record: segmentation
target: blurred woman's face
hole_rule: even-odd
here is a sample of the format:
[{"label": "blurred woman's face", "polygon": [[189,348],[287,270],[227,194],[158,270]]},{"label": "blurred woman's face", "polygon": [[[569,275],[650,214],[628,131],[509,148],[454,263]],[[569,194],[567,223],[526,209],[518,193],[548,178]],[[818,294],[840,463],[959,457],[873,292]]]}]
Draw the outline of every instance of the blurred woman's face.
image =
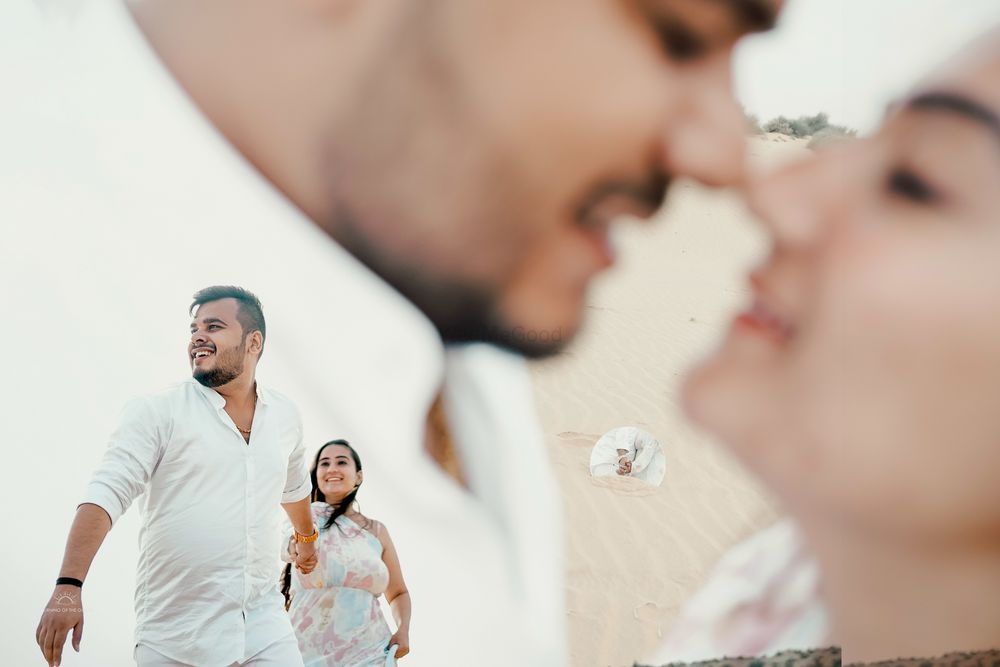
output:
[{"label": "blurred woman's face", "polygon": [[965,541],[1000,535],[1000,268],[1000,48],[981,47],[974,57],[923,85],[913,97],[893,110],[876,136],[839,147],[761,181],[751,198],[773,239],[772,255],[751,278],[755,304],[735,321],[721,349],[690,376],[684,392],[689,415],[725,442],[796,511],[864,530],[922,542],[947,536]]}]

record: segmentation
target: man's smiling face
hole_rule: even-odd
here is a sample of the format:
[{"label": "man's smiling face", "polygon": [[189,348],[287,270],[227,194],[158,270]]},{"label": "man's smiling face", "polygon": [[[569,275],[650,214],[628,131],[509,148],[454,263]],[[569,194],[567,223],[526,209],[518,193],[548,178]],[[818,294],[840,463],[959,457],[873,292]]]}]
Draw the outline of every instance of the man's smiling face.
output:
[{"label": "man's smiling face", "polygon": [[247,337],[239,320],[239,303],[235,299],[227,298],[201,304],[195,312],[191,324],[191,336],[188,347],[188,355],[193,377],[207,387],[218,387],[231,381],[243,373],[247,359]]}]

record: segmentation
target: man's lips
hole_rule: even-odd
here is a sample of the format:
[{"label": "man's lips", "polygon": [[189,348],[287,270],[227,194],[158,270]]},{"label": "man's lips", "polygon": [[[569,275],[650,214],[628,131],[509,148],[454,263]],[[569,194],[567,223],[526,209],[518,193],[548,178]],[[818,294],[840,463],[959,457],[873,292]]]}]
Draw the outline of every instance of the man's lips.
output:
[{"label": "man's lips", "polygon": [[215,353],[214,349],[207,347],[198,347],[192,349],[190,356],[193,362],[197,363],[206,358],[213,356]]},{"label": "man's lips", "polygon": [[615,263],[615,254],[611,238],[612,230],[610,223],[606,223],[601,225],[584,230],[587,241],[594,253],[598,266],[602,269],[610,267]]},{"label": "man's lips", "polygon": [[579,208],[576,219],[578,227],[583,233],[601,269],[609,268],[615,263],[615,250],[612,235],[614,226],[621,224],[622,217],[631,217],[643,220],[651,218],[661,207],[670,181],[665,174],[658,171],[642,182],[614,182],[606,184],[593,193]]}]

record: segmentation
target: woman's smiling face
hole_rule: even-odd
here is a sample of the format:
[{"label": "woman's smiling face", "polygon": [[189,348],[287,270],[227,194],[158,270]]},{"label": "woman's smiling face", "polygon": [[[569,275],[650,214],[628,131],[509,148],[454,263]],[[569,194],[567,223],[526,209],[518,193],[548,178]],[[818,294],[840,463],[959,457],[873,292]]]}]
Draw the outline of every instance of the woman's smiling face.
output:
[{"label": "woman's smiling face", "polygon": [[976,539],[1000,529],[1000,313],[1000,51],[995,37],[924,85],[904,103],[894,108],[876,136],[843,146],[777,173],[758,183],[751,200],[774,240],[770,257],[751,277],[755,304],[736,320],[720,350],[690,376],[684,391],[688,412],[696,421],[720,437],[796,511],[846,521],[865,530],[894,531],[917,541],[943,535]]},{"label": "woman's smiling face", "polygon": [[358,486],[362,480],[362,473],[358,470],[350,450],[346,446],[334,444],[324,446],[319,455],[316,472],[317,485],[329,503],[333,504],[339,502]]}]

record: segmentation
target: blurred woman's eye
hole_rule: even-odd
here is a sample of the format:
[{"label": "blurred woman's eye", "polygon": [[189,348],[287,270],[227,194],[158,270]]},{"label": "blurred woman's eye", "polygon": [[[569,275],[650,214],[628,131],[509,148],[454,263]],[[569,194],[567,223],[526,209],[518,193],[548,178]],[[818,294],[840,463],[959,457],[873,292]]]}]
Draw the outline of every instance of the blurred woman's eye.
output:
[{"label": "blurred woman's eye", "polygon": [[927,204],[936,202],[939,198],[938,193],[923,179],[906,168],[896,168],[890,173],[887,184],[889,192],[916,203]]},{"label": "blurred woman's eye", "polygon": [[688,27],[672,20],[662,20],[655,27],[660,44],[665,53],[675,62],[686,62],[697,60],[707,52],[708,48],[705,40]]}]

